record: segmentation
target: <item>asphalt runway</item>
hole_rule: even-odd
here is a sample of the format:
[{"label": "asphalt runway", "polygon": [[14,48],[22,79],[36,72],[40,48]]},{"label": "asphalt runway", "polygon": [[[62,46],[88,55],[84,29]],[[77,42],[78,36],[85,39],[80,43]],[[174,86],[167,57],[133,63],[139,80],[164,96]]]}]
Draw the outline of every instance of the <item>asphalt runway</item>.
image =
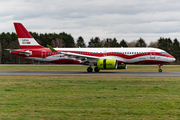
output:
[{"label": "asphalt runway", "polygon": [[180,77],[180,72],[161,72],[163,73],[155,72],[102,72],[96,73],[94,72],[90,73],[78,71],[0,71],[0,76],[127,76],[144,77]]}]

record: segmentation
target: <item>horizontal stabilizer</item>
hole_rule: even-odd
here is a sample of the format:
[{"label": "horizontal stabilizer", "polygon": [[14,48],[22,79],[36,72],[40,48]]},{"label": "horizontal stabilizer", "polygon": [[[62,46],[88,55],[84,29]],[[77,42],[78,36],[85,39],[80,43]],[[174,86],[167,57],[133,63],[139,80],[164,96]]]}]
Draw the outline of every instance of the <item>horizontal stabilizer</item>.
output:
[{"label": "horizontal stabilizer", "polygon": [[7,49],[5,50],[17,52],[21,54],[33,54],[29,51],[20,51],[12,49]]}]

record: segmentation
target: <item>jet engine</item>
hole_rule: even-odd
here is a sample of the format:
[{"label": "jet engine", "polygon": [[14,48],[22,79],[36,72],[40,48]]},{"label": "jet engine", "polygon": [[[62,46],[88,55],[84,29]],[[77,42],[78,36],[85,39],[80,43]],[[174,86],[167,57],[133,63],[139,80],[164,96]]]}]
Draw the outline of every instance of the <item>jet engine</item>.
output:
[{"label": "jet engine", "polygon": [[117,68],[118,69],[127,69],[127,68],[126,64],[119,64]]},{"label": "jet engine", "polygon": [[101,59],[97,61],[97,68],[100,69],[117,69],[118,66],[117,61],[116,59]]},{"label": "jet engine", "polygon": [[126,69],[126,67],[127,69],[126,64],[120,64],[119,66],[116,59],[101,59],[97,61],[97,67],[99,70],[102,69],[100,70],[105,69]]}]

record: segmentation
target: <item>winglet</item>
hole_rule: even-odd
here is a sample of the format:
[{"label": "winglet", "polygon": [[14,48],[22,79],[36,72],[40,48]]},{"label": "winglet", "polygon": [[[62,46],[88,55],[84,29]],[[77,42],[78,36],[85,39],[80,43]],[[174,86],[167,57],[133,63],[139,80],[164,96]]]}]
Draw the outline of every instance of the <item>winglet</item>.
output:
[{"label": "winglet", "polygon": [[59,52],[57,51],[49,45],[46,46],[53,52]]}]

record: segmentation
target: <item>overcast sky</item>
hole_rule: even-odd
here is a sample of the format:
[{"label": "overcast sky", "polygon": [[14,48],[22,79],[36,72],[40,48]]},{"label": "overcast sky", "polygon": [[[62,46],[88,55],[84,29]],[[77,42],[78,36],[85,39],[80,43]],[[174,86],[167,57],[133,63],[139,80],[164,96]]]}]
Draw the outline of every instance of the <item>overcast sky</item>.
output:
[{"label": "overcast sky", "polygon": [[128,42],[139,39],[140,37],[144,39],[148,44],[152,41],[157,41],[161,37],[169,37],[172,39],[176,38],[180,40],[180,0],[0,0],[0,33],[5,32],[15,32],[13,22],[21,22],[29,31],[41,33],[56,33],[65,32],[72,35],[76,41],[79,36],[83,37],[86,43],[88,43],[92,37],[100,37],[100,39],[112,38],[116,38],[119,42],[124,39]]}]

